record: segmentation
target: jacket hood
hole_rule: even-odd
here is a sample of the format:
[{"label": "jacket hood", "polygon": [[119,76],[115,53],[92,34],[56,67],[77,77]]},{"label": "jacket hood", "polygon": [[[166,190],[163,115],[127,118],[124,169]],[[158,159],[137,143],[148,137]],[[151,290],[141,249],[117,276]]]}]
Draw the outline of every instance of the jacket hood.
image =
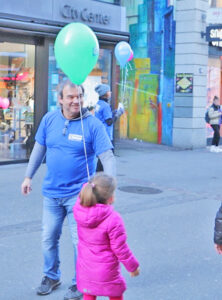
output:
[{"label": "jacket hood", "polygon": [[91,207],[85,207],[80,204],[80,199],[79,196],[73,208],[74,217],[79,225],[84,226],[82,227],[94,228],[96,227],[102,222],[113,212],[113,208],[112,205],[100,204],[99,203]]}]

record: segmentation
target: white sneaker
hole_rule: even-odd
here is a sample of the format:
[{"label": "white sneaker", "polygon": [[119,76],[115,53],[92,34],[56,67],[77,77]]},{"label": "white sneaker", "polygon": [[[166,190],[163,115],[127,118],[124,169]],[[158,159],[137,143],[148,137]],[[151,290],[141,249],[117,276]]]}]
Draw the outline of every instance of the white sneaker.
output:
[{"label": "white sneaker", "polygon": [[217,149],[218,148],[214,145],[213,144],[210,148],[210,152],[218,152]]},{"label": "white sneaker", "polygon": [[222,152],[222,150],[219,146],[217,147],[216,148],[217,152]]}]

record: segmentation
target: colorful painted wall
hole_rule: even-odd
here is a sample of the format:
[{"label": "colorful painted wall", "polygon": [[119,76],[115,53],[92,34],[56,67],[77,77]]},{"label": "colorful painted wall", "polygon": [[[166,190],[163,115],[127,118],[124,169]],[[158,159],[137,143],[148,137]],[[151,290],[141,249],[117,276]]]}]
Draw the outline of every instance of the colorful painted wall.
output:
[{"label": "colorful painted wall", "polygon": [[[174,61],[175,43],[174,39],[175,33],[175,27],[173,19],[173,9],[168,5],[168,1],[162,0],[129,0],[126,4],[130,37],[130,43],[134,53],[134,59],[128,63],[124,70],[120,70],[119,101],[124,102],[126,109],[126,114],[121,117],[119,131],[121,137],[138,138],[136,139],[157,143],[172,144],[173,101],[174,79]],[[135,18],[136,14],[139,17]]]}]

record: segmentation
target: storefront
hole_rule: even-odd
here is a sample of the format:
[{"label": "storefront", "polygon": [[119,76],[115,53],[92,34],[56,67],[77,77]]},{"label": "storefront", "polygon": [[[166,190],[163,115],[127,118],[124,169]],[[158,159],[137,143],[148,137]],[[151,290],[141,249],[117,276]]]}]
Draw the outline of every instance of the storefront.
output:
[{"label": "storefront", "polygon": [[100,46],[100,54],[97,64],[84,83],[86,94],[85,105],[89,106],[95,104],[97,96],[94,92],[94,87],[101,82],[111,84],[113,91],[112,105],[114,105],[116,86],[115,70],[116,66],[113,56],[113,50],[117,41],[128,40],[130,36],[125,31],[125,11],[123,7],[102,2],[86,0],[54,0],[48,1],[40,0],[36,2],[24,0],[20,1],[14,0],[8,1],[0,0],[1,9],[0,20],[0,164],[26,161],[29,157],[33,145],[35,132],[43,115],[48,111],[57,109],[57,85],[66,77],[59,68],[54,57],[54,41],[57,34],[64,25],[71,22],[82,22],[90,26],[97,35]]},{"label": "storefront", "polygon": [[[209,107],[212,103],[214,96],[218,96],[220,99],[220,103],[222,106],[222,45],[220,46],[214,46],[212,42],[209,46],[208,70],[207,97],[207,106]],[[213,130],[208,124],[207,129],[207,139],[211,139],[213,135]],[[222,127],[221,129],[221,135],[222,133]]]},{"label": "storefront", "polygon": [[[212,99],[217,95],[220,99],[220,103],[222,106],[222,20],[222,1],[212,1],[211,6],[208,12],[207,19],[208,26],[206,30],[206,38],[209,43],[208,62],[208,72],[207,93],[207,108],[212,104]],[[207,134],[208,144],[210,143],[213,135],[213,131],[209,124],[207,124]],[[221,129],[221,135],[222,133],[222,127]]]}]

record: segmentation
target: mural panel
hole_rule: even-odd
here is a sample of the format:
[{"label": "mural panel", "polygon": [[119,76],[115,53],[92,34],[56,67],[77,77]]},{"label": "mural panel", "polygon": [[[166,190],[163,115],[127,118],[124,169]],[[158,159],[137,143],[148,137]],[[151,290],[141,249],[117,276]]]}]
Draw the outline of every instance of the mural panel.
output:
[{"label": "mural panel", "polygon": [[[168,6],[171,2],[163,0],[152,0],[136,1],[132,1],[129,9],[126,4],[130,36],[130,43],[134,53],[134,58],[127,66],[124,71],[120,76],[119,101],[123,101],[126,109],[126,114],[120,118],[120,136],[123,137],[135,138],[156,143],[172,144],[173,108],[174,80],[174,64],[175,42],[175,23],[173,19],[173,8]],[[124,95],[120,93],[124,85],[126,86]]]}]

